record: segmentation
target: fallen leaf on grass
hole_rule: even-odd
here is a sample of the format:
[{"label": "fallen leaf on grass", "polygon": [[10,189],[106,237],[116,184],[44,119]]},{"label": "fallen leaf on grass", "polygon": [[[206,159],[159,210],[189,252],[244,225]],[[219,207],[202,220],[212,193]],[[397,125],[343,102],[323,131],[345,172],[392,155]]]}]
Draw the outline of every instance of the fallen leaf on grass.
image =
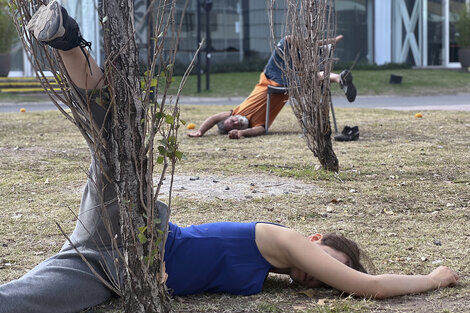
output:
[{"label": "fallen leaf on grass", "polygon": [[310,288],[310,289],[303,290],[298,292],[300,294],[302,294],[306,296],[311,298],[312,297],[315,295],[315,290],[314,290]]},{"label": "fallen leaf on grass", "polygon": [[337,204],[343,202],[343,200],[341,199],[332,199],[330,202],[330,203],[335,204]]}]

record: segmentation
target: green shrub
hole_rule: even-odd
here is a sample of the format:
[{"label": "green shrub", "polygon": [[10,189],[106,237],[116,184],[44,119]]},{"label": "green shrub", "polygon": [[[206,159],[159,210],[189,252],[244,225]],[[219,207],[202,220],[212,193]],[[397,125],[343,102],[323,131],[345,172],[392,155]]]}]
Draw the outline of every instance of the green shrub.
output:
[{"label": "green shrub", "polygon": [[387,70],[404,69],[408,69],[412,68],[412,65],[408,63],[388,63],[381,65],[374,64],[362,61],[357,63],[353,64],[353,62],[345,62],[339,61],[334,64],[334,71],[340,71],[344,69],[347,69],[352,68],[353,72],[355,70]]},{"label": "green shrub", "polygon": [[470,6],[466,5],[459,15],[459,19],[457,22],[456,27],[458,34],[457,38],[457,42],[461,48],[470,48]]},{"label": "green shrub", "polygon": [[14,41],[17,37],[17,33],[10,16],[5,5],[1,5],[4,3],[0,1],[0,53],[9,53],[12,45]]},{"label": "green shrub", "polygon": [[[267,62],[268,58],[249,57],[240,62],[226,61],[221,61],[214,63],[210,63],[210,73],[218,73],[241,72],[261,72],[264,68]],[[182,63],[177,61],[174,68],[174,75],[183,75],[187,68],[187,64]],[[192,71],[190,75],[197,75],[197,67],[195,66]],[[205,71],[205,63],[203,59],[202,71]]]}]

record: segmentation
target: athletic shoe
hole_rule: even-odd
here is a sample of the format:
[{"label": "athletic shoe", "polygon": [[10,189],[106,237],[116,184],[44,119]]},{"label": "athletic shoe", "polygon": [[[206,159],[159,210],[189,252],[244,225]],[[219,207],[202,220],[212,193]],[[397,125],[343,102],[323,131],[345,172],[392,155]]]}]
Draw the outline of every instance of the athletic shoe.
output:
[{"label": "athletic shoe", "polygon": [[345,126],[341,134],[338,135],[333,138],[337,141],[355,141],[359,139],[359,130],[358,126],[351,127],[347,126]]},{"label": "athletic shoe", "polygon": [[80,33],[78,25],[74,19],[69,16],[65,8],[63,8],[58,0],[53,0],[46,6],[41,6],[32,17],[27,26],[27,30],[33,33],[37,40],[56,49],[66,51],[76,47],[90,47],[92,44],[84,40]]},{"label": "athletic shoe", "polygon": [[354,102],[356,97],[357,92],[356,88],[352,82],[352,75],[349,70],[344,70],[340,75],[340,87],[344,92],[349,102]]}]

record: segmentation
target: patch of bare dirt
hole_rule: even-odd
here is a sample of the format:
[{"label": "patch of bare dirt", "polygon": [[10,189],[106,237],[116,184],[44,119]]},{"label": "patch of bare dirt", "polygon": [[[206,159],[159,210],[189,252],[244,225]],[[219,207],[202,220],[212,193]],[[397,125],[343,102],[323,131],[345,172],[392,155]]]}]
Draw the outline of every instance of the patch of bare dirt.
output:
[{"label": "patch of bare dirt", "polygon": [[[321,189],[312,184],[307,184],[297,180],[286,178],[273,177],[266,175],[247,176],[239,177],[207,176],[176,176],[175,174],[173,183],[172,196],[177,196],[202,200],[224,199],[237,200],[241,201],[272,196],[277,196],[287,194],[308,194],[321,192]],[[170,180],[169,176],[164,181],[161,191],[161,195],[168,195]]]}]

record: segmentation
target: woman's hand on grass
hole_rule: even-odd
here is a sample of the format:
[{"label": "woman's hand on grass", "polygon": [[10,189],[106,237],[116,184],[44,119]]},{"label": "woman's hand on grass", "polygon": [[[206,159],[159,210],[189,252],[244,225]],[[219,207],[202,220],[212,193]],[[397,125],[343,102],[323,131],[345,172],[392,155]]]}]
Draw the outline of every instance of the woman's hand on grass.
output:
[{"label": "woman's hand on grass", "polygon": [[439,267],[432,271],[428,276],[435,282],[436,286],[436,288],[442,288],[455,285],[457,282],[459,278],[458,274],[454,271],[445,266],[439,266]]}]

